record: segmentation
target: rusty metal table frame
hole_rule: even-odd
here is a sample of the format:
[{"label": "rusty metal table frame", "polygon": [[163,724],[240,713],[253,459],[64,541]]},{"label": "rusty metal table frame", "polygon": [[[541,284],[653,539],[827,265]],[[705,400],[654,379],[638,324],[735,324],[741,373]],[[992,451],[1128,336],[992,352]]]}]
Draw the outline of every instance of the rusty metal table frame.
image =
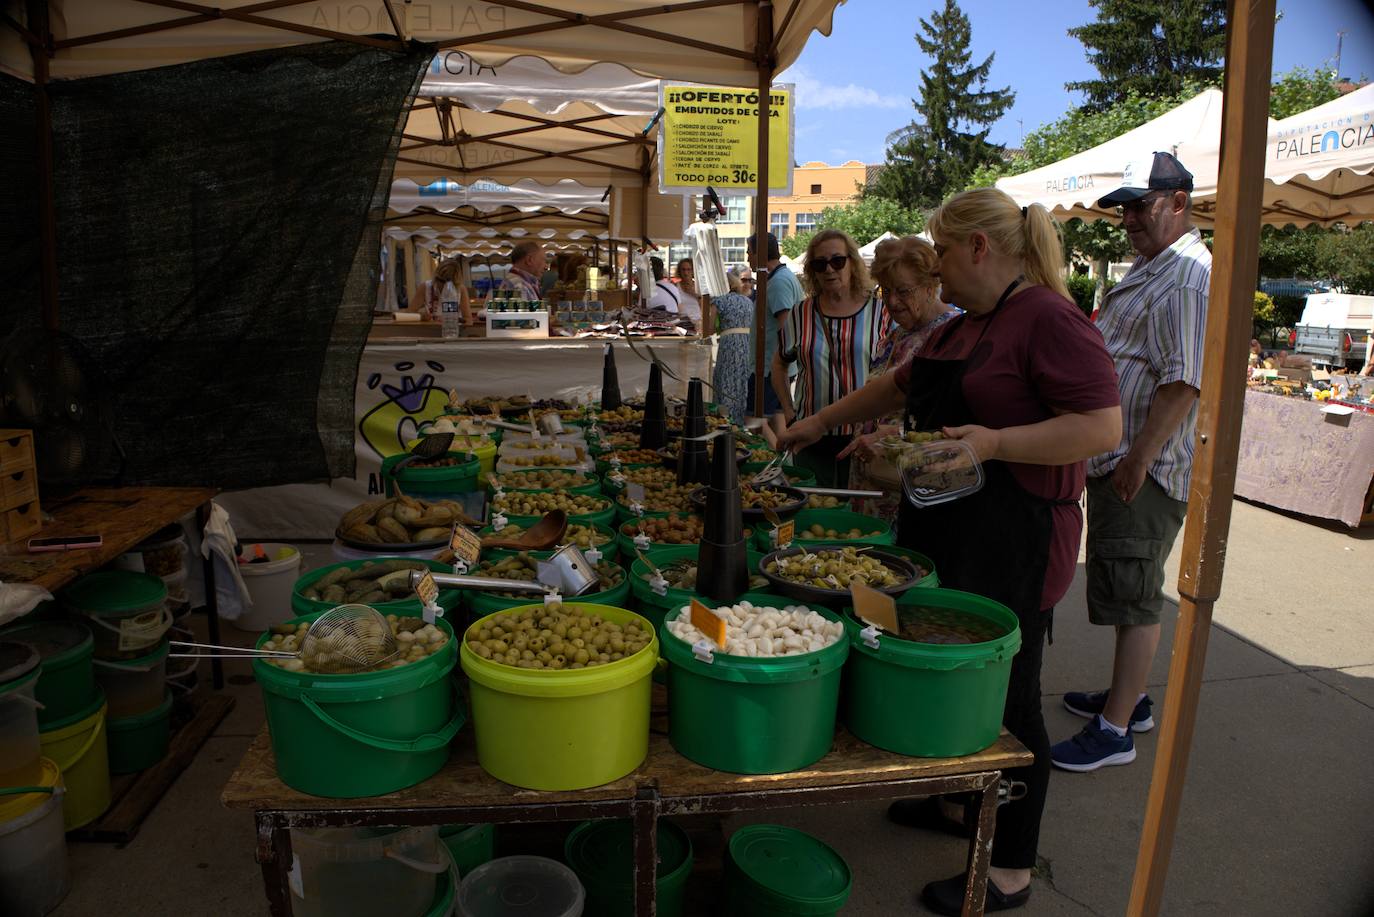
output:
[{"label": "rusty metal table frame", "polygon": [[962,914],[966,917],[982,916],[1001,771],[980,770],[968,773],[907,778],[886,781],[686,795],[661,795],[656,785],[639,786],[633,798],[591,799],[586,801],[381,808],[351,808],[342,800],[337,808],[302,810],[266,809],[256,810],[257,835],[256,860],[261,866],[272,916],[287,917],[292,913],[288,878],[292,861],[290,828],[428,825],[483,822],[500,823],[556,822],[628,817],[633,823],[635,912],[638,917],[652,917],[656,912],[655,862],[658,818],[687,814],[721,814],[915,796],[970,792],[981,794],[981,803],[974,836],[969,842],[968,877]]}]

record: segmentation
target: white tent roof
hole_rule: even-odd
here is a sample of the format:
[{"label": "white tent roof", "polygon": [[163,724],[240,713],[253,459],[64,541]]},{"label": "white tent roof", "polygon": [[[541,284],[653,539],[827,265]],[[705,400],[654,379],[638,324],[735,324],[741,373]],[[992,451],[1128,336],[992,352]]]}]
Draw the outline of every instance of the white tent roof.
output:
[{"label": "white tent roof", "polygon": [[423,209],[447,214],[466,207],[478,212],[490,212],[511,207],[526,213],[549,209],[570,214],[585,212],[607,214],[607,188],[588,187],[567,179],[547,186],[528,178],[509,185],[484,179],[465,185],[450,179],[439,179],[423,186],[409,180],[401,179],[393,181],[388,207],[388,214],[404,214]]},{"label": "white tent roof", "polygon": [[[168,0],[48,0],[56,46],[50,74],[59,79],[132,71],[263,49],[340,38],[396,50],[412,39],[433,43],[442,50],[459,47],[484,64],[495,65],[523,55],[539,56],[564,73],[579,72],[596,63],[614,60],[650,77],[744,86],[757,84],[758,65],[755,50],[759,6],[756,0],[711,3],[652,0],[570,0],[561,4],[491,0],[429,0],[413,3],[349,0],[222,0],[202,6]],[[833,10],[841,0],[773,0],[772,50],[775,74],[794,62],[814,29],[829,35]],[[0,27],[0,68],[26,79],[33,79],[30,52],[14,29]],[[23,2],[9,2],[5,10],[18,21],[25,22]]]},{"label": "white tent roof", "polygon": [[1374,83],[1318,107],[1271,124],[1266,154],[1265,222],[1328,225],[1374,219],[1374,97]]},{"label": "white tent roof", "polygon": [[[1209,89],[1153,120],[1111,140],[1053,164],[1032,171],[998,180],[996,185],[1023,206],[1036,202],[1048,207],[1058,219],[1117,219],[1115,211],[1096,208],[1096,200],[1119,186],[1127,161],[1155,151],[1173,152],[1194,176],[1194,200],[1215,198],[1223,95],[1220,90]],[[1198,221],[1210,226],[1210,216],[1198,212]]]},{"label": "white tent roof", "polygon": [[860,254],[865,262],[871,263],[875,256],[878,245],[887,240],[897,238],[891,231],[886,231],[881,235],[874,239],[859,249]]}]

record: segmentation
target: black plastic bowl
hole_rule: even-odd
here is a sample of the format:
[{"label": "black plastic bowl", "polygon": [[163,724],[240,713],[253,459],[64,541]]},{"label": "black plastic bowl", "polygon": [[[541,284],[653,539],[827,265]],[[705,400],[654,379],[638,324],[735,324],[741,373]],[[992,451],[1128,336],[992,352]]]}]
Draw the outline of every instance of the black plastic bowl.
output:
[{"label": "black plastic bowl", "polygon": [[[794,487],[765,487],[755,489],[781,492],[792,498],[791,501],[771,510],[778,517],[784,519],[793,515],[805,507],[808,499],[808,495]],[[701,487],[690,494],[690,500],[700,514],[705,512],[708,487]],[[742,511],[745,519],[757,522],[767,522],[762,508],[744,507]]]},{"label": "black plastic bowl", "polygon": [[[806,549],[797,547],[772,551],[761,560],[759,571],[769,582],[774,592],[805,602],[814,602],[824,604],[846,603],[853,602],[848,588],[834,589],[824,589],[792,581],[767,572],[768,564],[782,558],[803,553]],[[886,566],[906,575],[906,579],[898,585],[877,589],[890,595],[897,596],[914,587],[920,577],[918,568],[906,557],[880,548],[873,548],[863,552],[881,561]],[[809,553],[818,554],[828,550],[838,550],[838,546],[831,545],[810,550]]]}]

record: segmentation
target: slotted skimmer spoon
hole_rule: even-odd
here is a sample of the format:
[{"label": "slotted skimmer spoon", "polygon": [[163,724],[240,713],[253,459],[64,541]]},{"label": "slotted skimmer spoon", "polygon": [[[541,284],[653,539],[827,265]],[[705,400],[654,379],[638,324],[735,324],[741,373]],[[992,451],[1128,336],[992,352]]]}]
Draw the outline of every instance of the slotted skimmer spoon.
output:
[{"label": "slotted skimmer spoon", "polygon": [[[190,648],[216,650],[202,658],[257,658],[300,659],[306,662],[313,671],[328,674],[348,674],[372,670],[398,656],[401,650],[386,618],[371,606],[360,604],[346,604],[327,610],[310,625],[297,652],[273,651],[250,648],[172,641],[172,649]],[[200,654],[171,652],[169,656],[176,658],[189,658]]]}]

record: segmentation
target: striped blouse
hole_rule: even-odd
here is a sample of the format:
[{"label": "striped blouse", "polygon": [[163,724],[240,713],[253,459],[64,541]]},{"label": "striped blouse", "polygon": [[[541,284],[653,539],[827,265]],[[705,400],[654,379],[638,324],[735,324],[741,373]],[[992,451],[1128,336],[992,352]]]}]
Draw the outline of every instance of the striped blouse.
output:
[{"label": "striped blouse", "polygon": [[[1149,261],[1138,257],[1125,277],[1108,293],[1096,320],[1116,369],[1123,417],[1123,436],[1118,448],[1089,460],[1087,472],[1090,477],[1105,477],[1116,467],[1144,428],[1157,388],[1178,381],[1200,390],[1212,255],[1194,228]],[[1197,414],[1196,402],[1179,428],[1173,431],[1147,472],[1175,500],[1186,501],[1189,495]]]},{"label": "striped blouse", "polygon": [[[896,327],[883,301],[876,294],[870,296],[861,309],[852,316],[837,318],[822,315],[815,297],[808,298],[790,312],[784,330],[784,349],[798,352],[798,368],[796,407],[798,418],[812,415],[863,386],[873,368],[888,351],[888,337]],[[850,435],[858,431],[858,425],[846,425],[826,432],[830,434]]]}]

